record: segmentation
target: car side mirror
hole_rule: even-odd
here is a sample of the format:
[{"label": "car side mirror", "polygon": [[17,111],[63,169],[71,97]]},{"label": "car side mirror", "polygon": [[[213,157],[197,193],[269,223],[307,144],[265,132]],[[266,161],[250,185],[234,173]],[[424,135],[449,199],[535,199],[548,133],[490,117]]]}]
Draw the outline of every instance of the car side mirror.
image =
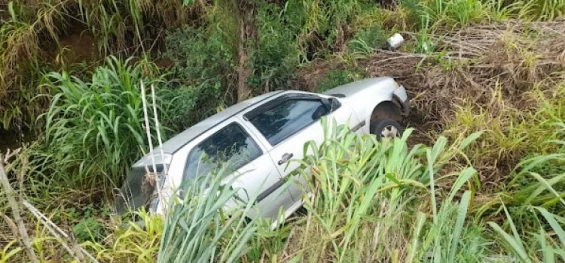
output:
[{"label": "car side mirror", "polygon": [[330,108],[325,104],[322,104],[324,105],[320,105],[312,114],[312,117],[310,117],[314,120],[317,120],[326,115],[330,112]]},{"label": "car side mirror", "polygon": [[332,107],[332,102],[333,98],[321,98],[321,101],[322,103],[328,111],[331,111]]}]

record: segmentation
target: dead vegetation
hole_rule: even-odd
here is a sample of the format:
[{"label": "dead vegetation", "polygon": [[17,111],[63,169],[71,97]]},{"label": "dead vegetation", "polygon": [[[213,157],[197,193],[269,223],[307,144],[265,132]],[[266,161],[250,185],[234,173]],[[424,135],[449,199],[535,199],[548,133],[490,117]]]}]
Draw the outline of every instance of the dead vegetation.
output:
[{"label": "dead vegetation", "polygon": [[367,71],[372,76],[394,76],[409,89],[415,109],[409,122],[431,138],[440,133],[453,137],[487,128],[489,135],[482,140],[476,155],[470,154],[476,168],[480,169],[482,179],[495,184],[513,168],[521,158],[528,154],[530,146],[526,141],[544,137],[542,133],[552,131],[542,131],[536,135],[540,128],[532,123],[544,97],[539,94],[552,94],[564,79],[562,72],[565,67],[565,20],[560,21],[529,23],[518,21],[466,28],[452,34],[431,38],[436,45],[436,53],[423,55],[394,52],[379,52],[368,62]]},{"label": "dead vegetation", "polygon": [[[531,152],[531,140],[541,140],[544,134],[552,131],[540,131],[541,127],[532,123],[545,97],[556,96],[565,77],[562,72],[565,68],[565,20],[549,22],[529,22],[511,20],[506,22],[467,27],[455,32],[437,32],[427,37],[435,48],[434,52],[422,53],[394,52],[379,50],[370,57],[354,62],[364,67],[369,77],[392,76],[407,88],[414,108],[406,124],[419,130],[410,138],[413,143],[429,143],[441,133],[452,138],[487,128],[489,135],[480,140],[477,150],[469,152],[473,165],[481,171],[481,178],[486,182],[496,184],[512,170],[521,158]],[[304,70],[300,83],[302,88],[313,90],[327,71],[348,67],[346,62],[338,63],[326,61]],[[404,33],[409,39],[407,46],[421,44],[417,33]]]},{"label": "dead vegetation", "polygon": [[535,106],[524,93],[540,83],[546,88],[552,87],[563,79],[563,75],[556,73],[565,68],[565,20],[552,22],[527,23],[519,21],[509,21],[504,23],[465,28],[453,34],[433,38],[439,53],[424,55],[402,53],[380,52],[370,59],[367,70],[371,76],[392,75],[399,79],[412,93],[413,102],[417,108],[426,112],[425,120],[435,122],[452,118],[455,111],[454,105],[462,104],[460,100],[468,100],[478,106],[496,106],[492,96],[500,86],[505,105],[527,110],[535,110]]}]

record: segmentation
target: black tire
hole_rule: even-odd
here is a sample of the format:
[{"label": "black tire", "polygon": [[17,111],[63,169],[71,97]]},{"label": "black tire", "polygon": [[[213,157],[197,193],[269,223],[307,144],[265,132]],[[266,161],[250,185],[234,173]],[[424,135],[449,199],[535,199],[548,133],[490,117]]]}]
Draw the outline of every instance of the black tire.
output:
[{"label": "black tire", "polygon": [[373,123],[371,131],[372,134],[376,135],[377,140],[379,141],[384,137],[386,136],[388,138],[393,138],[393,135],[396,135],[396,137],[401,137],[404,130],[402,126],[396,121],[392,119],[385,119],[381,120],[375,120]]}]

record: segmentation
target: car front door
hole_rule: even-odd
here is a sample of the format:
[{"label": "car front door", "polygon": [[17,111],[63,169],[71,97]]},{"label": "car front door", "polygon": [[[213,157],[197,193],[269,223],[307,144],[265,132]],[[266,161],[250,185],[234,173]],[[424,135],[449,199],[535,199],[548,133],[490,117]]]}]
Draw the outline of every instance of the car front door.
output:
[{"label": "car front door", "polygon": [[[228,121],[224,127],[217,127],[203,140],[191,149],[188,155],[183,175],[183,182],[187,182],[199,176],[208,175],[213,171],[220,168],[227,170],[223,173],[227,175],[222,182],[228,182],[234,180],[233,186],[241,188],[239,198],[248,201],[255,197],[256,204],[248,216],[277,219],[280,210],[286,211],[293,204],[293,200],[288,190],[277,186],[282,182],[281,177],[265,149],[252,134],[248,133],[242,125],[236,121]],[[266,196],[264,189],[274,189]]]},{"label": "car front door", "polygon": [[[273,160],[280,174],[287,180],[293,180],[294,184],[288,188],[296,203],[302,200],[305,184],[304,178],[295,175],[295,170],[301,165],[297,162],[290,162],[291,159],[302,159],[304,155],[304,145],[309,141],[313,141],[318,145],[324,141],[324,128],[321,122],[321,117],[327,116],[329,125],[335,120],[338,125],[351,123],[355,124],[359,122],[352,109],[335,98],[322,97],[315,94],[305,93],[296,93],[282,96],[251,111],[244,116],[252,125],[257,132],[263,136],[271,147],[269,154]],[[310,149],[307,154],[311,153]]]}]

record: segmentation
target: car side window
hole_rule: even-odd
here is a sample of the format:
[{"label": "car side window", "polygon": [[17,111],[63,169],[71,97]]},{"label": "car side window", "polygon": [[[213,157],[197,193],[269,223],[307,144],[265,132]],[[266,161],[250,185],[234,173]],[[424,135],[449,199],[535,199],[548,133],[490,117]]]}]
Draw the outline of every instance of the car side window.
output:
[{"label": "car side window", "polygon": [[258,145],[240,125],[236,123],[231,123],[210,136],[192,149],[187,158],[183,176],[183,181],[193,179],[213,172],[217,169],[224,168],[228,169],[227,174],[234,172],[238,169],[252,161],[263,154]]},{"label": "car side window", "polygon": [[269,142],[272,146],[276,145],[292,135],[318,120],[323,116],[328,114],[330,111],[320,100],[314,99],[297,99],[288,99],[271,108],[253,116],[249,120],[262,134]]}]

